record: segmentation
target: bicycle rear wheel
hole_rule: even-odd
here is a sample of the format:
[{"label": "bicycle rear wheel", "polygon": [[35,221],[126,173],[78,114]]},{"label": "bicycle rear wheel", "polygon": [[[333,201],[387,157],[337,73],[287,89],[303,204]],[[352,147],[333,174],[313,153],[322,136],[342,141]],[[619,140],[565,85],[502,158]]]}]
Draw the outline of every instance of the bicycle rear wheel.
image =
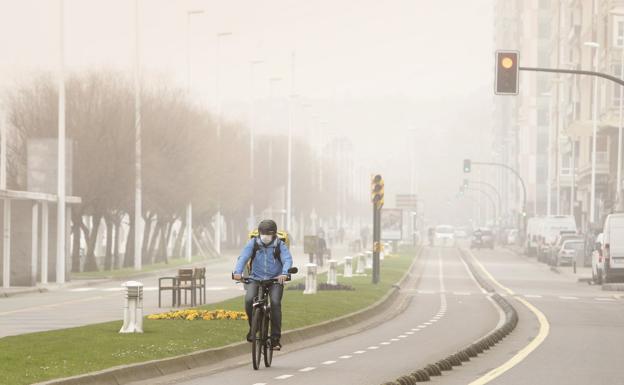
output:
[{"label": "bicycle rear wheel", "polygon": [[251,333],[252,341],[252,362],[254,370],[258,370],[261,364],[261,359],[263,343],[262,334],[262,328],[263,316],[261,308],[255,308],[252,315]]},{"label": "bicycle rear wheel", "polygon": [[265,342],[263,346],[264,359],[265,367],[270,367],[272,362],[273,352],[270,335],[270,330],[271,320],[270,313],[268,310],[263,318],[263,331],[262,335]]}]

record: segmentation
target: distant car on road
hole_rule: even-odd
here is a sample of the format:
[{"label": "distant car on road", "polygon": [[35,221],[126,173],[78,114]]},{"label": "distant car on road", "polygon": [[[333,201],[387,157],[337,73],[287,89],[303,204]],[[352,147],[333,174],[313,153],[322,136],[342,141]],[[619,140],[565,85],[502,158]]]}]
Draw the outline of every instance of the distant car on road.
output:
[{"label": "distant car on road", "polygon": [[573,265],[578,255],[583,255],[584,251],[584,241],[581,239],[573,239],[571,240],[567,240],[563,242],[556,255],[556,259],[553,264],[556,266],[565,264],[568,265]]},{"label": "distant car on road", "polygon": [[571,231],[563,231],[557,237],[555,242],[548,253],[547,262],[552,265],[556,265],[558,259],[558,253],[560,252],[563,245],[566,241],[580,241],[584,245],[584,241],[583,237],[575,232]]},{"label": "distant car on road", "polygon": [[494,249],[494,235],[492,230],[488,228],[477,228],[473,233],[471,240],[470,248],[487,248]]},{"label": "distant car on road", "polygon": [[436,226],[434,235],[435,239],[435,244],[440,245],[454,245],[455,241],[454,227],[449,225],[439,225]]}]

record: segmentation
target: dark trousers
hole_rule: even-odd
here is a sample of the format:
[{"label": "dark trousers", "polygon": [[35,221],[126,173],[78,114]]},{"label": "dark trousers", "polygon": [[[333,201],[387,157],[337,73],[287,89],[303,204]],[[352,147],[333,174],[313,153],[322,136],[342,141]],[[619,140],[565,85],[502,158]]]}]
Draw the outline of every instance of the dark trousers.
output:
[{"label": "dark trousers", "polygon": [[[283,295],[283,285],[274,282],[269,289],[269,293],[271,304],[271,337],[277,338],[279,339],[281,335],[281,320],[282,316],[281,309],[281,302]],[[249,324],[251,329],[251,325],[253,306],[254,297],[256,297],[260,288],[260,284],[256,281],[252,281],[246,285],[245,308]]]}]

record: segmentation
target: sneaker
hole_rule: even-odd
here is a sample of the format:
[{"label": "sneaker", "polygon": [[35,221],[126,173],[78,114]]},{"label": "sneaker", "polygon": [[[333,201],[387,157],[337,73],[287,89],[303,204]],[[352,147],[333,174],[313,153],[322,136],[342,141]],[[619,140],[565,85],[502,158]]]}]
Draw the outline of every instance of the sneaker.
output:
[{"label": "sneaker", "polygon": [[252,337],[251,332],[248,332],[246,336],[246,340],[249,342],[252,342],[253,341]]},{"label": "sneaker", "polygon": [[281,346],[282,347],[279,339],[277,338],[271,338],[271,346],[272,350],[277,351],[281,350]]}]

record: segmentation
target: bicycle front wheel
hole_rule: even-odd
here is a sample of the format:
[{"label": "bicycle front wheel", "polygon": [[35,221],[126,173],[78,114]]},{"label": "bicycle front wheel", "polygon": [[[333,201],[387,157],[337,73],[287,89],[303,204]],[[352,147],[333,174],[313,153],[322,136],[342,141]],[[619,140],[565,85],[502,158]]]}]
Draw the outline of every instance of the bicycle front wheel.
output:
[{"label": "bicycle front wheel", "polygon": [[261,364],[262,347],[264,346],[262,335],[262,328],[263,316],[261,308],[255,308],[252,315],[251,331],[252,343],[252,362],[254,370],[258,370]]},{"label": "bicycle front wheel", "polygon": [[262,335],[265,342],[263,347],[264,359],[265,367],[270,367],[272,362],[273,352],[270,335],[270,323],[271,325],[270,311],[267,311],[263,319],[263,331]]}]

